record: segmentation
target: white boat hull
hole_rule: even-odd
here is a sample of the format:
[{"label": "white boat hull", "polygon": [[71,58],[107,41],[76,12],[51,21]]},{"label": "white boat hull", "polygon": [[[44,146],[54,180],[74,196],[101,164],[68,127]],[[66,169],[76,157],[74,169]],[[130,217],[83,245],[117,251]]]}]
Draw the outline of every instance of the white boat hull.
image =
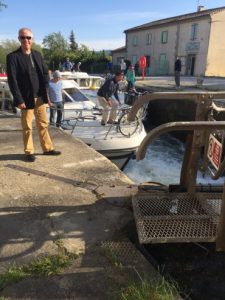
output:
[{"label": "white boat hull", "polygon": [[130,136],[125,136],[119,132],[117,125],[109,126],[111,125],[101,126],[100,123],[100,119],[94,120],[87,120],[83,122],[78,122],[76,126],[72,131],[72,135],[80,139],[88,145],[111,160],[113,162],[122,170],[131,157],[133,157],[137,149],[144,138],[146,134],[144,128],[142,124],[139,125],[136,132]]}]

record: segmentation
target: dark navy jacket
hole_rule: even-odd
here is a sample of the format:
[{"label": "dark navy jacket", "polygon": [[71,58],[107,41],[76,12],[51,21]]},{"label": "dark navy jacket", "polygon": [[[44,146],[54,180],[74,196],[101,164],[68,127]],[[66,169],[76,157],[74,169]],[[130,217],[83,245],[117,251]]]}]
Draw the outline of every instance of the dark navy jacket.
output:
[{"label": "dark navy jacket", "polygon": [[180,73],[181,69],[181,60],[179,59],[178,58],[175,62],[174,69],[175,71],[179,71]]},{"label": "dark navy jacket", "polygon": [[103,85],[100,88],[97,93],[98,96],[103,97],[108,101],[109,97],[110,98],[113,94],[118,101],[119,101],[118,91],[119,87],[119,84],[116,82],[115,77],[114,77],[105,81]]},{"label": "dark navy jacket", "polygon": [[[17,106],[20,104],[25,103],[27,108],[30,109],[34,108],[34,95],[30,68],[24,57],[21,47],[15,51],[7,55],[7,67],[8,83],[12,94],[14,99],[14,105]],[[44,103],[48,103],[48,98],[47,91],[49,79],[48,70],[45,64],[41,55],[38,51],[31,50],[33,60],[35,64],[39,79],[39,84],[40,88],[39,91],[40,95],[37,96],[42,97]]]}]

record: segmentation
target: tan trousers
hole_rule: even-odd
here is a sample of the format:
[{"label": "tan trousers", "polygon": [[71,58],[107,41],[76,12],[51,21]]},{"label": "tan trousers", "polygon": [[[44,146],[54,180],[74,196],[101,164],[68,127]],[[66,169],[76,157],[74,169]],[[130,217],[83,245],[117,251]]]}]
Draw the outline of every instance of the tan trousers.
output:
[{"label": "tan trousers", "polygon": [[38,131],[40,142],[43,152],[45,152],[50,151],[54,149],[53,146],[51,139],[48,132],[48,123],[46,109],[46,104],[43,103],[42,98],[35,98],[35,108],[33,109],[22,109],[21,112],[21,120],[23,132],[24,150],[25,154],[33,154],[34,152],[33,140],[32,135],[32,124],[33,116],[35,115],[36,126]]},{"label": "tan trousers", "polygon": [[103,122],[107,123],[108,120],[113,121],[116,119],[118,106],[119,105],[117,101],[113,99],[112,103],[112,107],[109,106],[107,101],[104,97],[98,96],[97,96],[99,103],[103,108],[103,112],[102,119]]}]

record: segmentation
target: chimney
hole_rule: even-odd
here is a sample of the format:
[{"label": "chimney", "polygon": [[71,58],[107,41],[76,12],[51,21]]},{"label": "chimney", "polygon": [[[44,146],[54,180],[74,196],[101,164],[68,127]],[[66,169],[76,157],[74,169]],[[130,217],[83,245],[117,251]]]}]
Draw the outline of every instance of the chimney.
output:
[{"label": "chimney", "polygon": [[201,5],[199,5],[198,8],[198,12],[205,10],[205,7]]}]

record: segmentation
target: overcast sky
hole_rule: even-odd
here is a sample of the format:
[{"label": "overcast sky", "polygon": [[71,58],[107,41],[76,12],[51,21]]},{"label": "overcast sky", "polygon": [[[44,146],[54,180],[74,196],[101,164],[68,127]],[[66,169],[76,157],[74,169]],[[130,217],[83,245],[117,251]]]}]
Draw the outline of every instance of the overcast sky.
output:
[{"label": "overcast sky", "polygon": [[4,0],[8,7],[0,12],[0,40],[11,39],[17,39],[17,33],[19,28],[24,27],[32,28],[36,42],[41,44],[44,37],[49,34],[60,31],[66,39],[69,37],[71,30],[74,30],[76,41],[80,44],[85,44],[91,49],[97,50],[108,49],[114,49],[125,45],[125,36],[123,32],[126,29],[146,23],[151,21],[197,11],[197,5],[203,5],[206,9],[225,6],[225,0],[190,0],[186,1],[178,0],[138,0],[87,0],[83,1],[79,0],[28,0]]}]

